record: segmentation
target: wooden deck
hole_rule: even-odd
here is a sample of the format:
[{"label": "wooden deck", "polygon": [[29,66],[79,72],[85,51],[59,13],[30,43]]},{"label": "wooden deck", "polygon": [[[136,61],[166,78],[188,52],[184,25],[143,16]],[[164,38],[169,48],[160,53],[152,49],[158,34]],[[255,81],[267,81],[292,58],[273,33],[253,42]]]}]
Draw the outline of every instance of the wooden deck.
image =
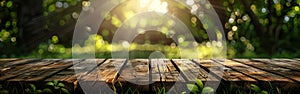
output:
[{"label": "wooden deck", "polygon": [[[153,88],[160,87],[170,88],[175,82],[188,83],[192,83],[197,78],[205,82],[211,82],[218,81],[218,77],[222,79],[220,87],[225,84],[230,84],[239,88],[249,88],[251,83],[261,86],[266,86],[270,81],[272,85],[284,90],[295,92],[299,92],[300,84],[300,59],[227,59],[223,64],[221,60],[211,60],[195,59],[191,60],[181,59],[174,59],[170,60],[160,59],[136,59],[132,60],[120,59],[49,59],[0,59],[0,81],[3,85],[8,83],[12,85],[20,83],[28,83],[43,84],[49,81],[57,80],[64,83],[73,92],[82,91],[78,83],[77,76],[81,77],[81,81],[97,81],[106,83],[111,87],[113,83],[118,88],[116,83],[121,82],[123,87],[131,87],[138,88],[143,91],[153,91]],[[217,66],[225,66],[224,71],[219,70]],[[184,88],[184,85],[179,85],[174,88]],[[136,85],[133,83],[145,83],[145,85]],[[77,77],[75,74],[74,69],[76,69]],[[100,74],[101,78],[97,78]],[[153,84],[148,85],[149,83]]]}]

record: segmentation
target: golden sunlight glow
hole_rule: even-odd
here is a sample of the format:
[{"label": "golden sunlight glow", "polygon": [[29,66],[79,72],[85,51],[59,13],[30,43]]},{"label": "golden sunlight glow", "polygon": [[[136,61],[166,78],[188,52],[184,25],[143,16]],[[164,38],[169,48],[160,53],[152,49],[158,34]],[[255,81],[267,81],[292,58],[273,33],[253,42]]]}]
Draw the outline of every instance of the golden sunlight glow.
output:
[{"label": "golden sunlight glow", "polygon": [[149,4],[150,0],[140,0],[140,7],[143,8],[147,6]]},{"label": "golden sunlight glow", "polygon": [[163,13],[164,14],[168,12],[167,6],[168,8],[168,3],[166,2],[162,2],[159,0],[139,0],[140,2],[140,6],[141,8],[145,8],[149,11],[154,11],[159,13]]}]

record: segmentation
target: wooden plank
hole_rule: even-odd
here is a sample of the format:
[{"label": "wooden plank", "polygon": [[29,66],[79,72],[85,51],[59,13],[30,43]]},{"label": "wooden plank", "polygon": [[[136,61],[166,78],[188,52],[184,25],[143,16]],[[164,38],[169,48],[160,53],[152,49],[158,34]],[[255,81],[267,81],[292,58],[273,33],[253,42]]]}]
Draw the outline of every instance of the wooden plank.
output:
[{"label": "wooden plank", "polygon": [[67,89],[70,90],[79,90],[79,86],[78,82],[77,77],[81,77],[85,75],[89,72],[97,67],[102,63],[103,63],[104,59],[88,59],[80,61],[77,63],[75,62],[72,67],[65,69],[50,77],[45,80],[46,81],[51,81],[56,80],[67,84],[65,84]]},{"label": "wooden plank", "polygon": [[112,87],[113,84],[118,76],[118,74],[120,71],[123,65],[126,64],[126,59],[108,59],[102,64],[96,68],[91,71],[91,72],[86,75],[85,75],[79,79],[80,82],[83,90],[87,91],[91,91],[91,93],[112,93],[111,88],[108,87]]},{"label": "wooden plank", "polygon": [[181,76],[179,70],[177,70],[173,64],[172,64],[170,60],[165,59],[163,60],[165,64],[162,64],[166,66],[159,66],[162,70],[163,76],[162,74],[162,79],[163,83],[164,81],[169,82],[167,81],[172,82],[179,82],[177,81],[185,82],[185,81],[182,76],[182,74]]},{"label": "wooden plank", "polygon": [[293,81],[285,77],[279,76],[281,75],[274,74],[264,70],[256,68],[257,67],[250,66],[236,61],[240,61],[247,60],[249,59],[234,59],[232,60],[226,60],[225,65],[232,68],[233,69],[234,69],[251,77],[254,78],[259,81],[268,81],[285,82],[293,82]]},{"label": "wooden plank", "polygon": [[118,77],[117,81],[120,81],[123,85],[123,87],[129,88],[135,88],[141,91],[149,91],[149,72],[149,63],[148,59],[131,59],[133,60],[128,60],[128,62],[124,66],[121,72],[119,77]]},{"label": "wooden plank", "polygon": [[167,91],[168,89],[170,93],[179,93],[185,91],[185,84],[184,86],[185,81],[183,77],[180,73],[171,62],[170,60],[166,59],[151,59],[151,63],[152,75],[153,88],[161,87],[165,87]]},{"label": "wooden plank", "polygon": [[6,67],[9,69],[3,70],[1,71],[0,80],[1,81],[7,80],[13,77],[14,77],[27,73],[25,72],[29,72],[32,68],[37,68],[41,67],[46,66],[53,63],[54,62],[56,61],[50,60],[42,60],[38,62],[34,62],[26,64],[13,67]]},{"label": "wooden plank", "polygon": [[124,80],[129,81],[133,83],[138,83],[149,84],[149,72],[148,63],[149,63],[148,59],[132,59],[134,60],[129,60],[127,64],[125,65],[123,71],[122,69],[122,73],[121,73],[119,78],[118,79],[119,81],[123,81]]},{"label": "wooden plank", "polygon": [[[77,77],[83,76],[85,75],[93,69],[97,67],[106,59],[85,59],[87,60],[83,60],[79,62],[75,65],[73,65],[73,66],[62,71],[46,79],[45,81],[49,81],[56,80],[65,82],[72,83],[76,84]],[[76,69],[76,73],[75,75],[75,71]]]},{"label": "wooden plank", "polygon": [[271,64],[259,62],[248,60],[250,59],[234,59],[237,61],[241,63],[246,64],[250,66],[252,66],[258,68],[262,70],[264,70],[268,72],[276,74],[284,77],[289,78],[295,81],[298,81],[299,83],[300,79],[300,72],[289,69],[276,66]]},{"label": "wooden plank", "polygon": [[19,59],[21,60],[10,61],[12,62],[0,63],[1,68],[2,67],[5,68],[16,66],[25,64],[33,62],[38,61],[38,59]]},{"label": "wooden plank", "polygon": [[280,60],[276,59],[274,60],[268,59],[251,59],[251,60],[260,62],[265,63],[267,63],[267,65],[271,64],[276,66],[285,68],[295,71],[300,71],[300,64],[299,65],[296,63],[300,63],[295,61],[296,60],[284,60],[278,59]]},{"label": "wooden plank", "polygon": [[209,73],[193,62],[189,60],[185,59],[173,59],[174,62],[178,67],[181,73],[182,72],[187,78],[187,82],[195,82],[196,79],[200,79],[202,81],[218,81],[217,78],[214,77],[208,78]]},{"label": "wooden plank", "polygon": [[[13,78],[14,79],[9,79],[9,81],[39,81],[47,79],[47,77],[49,77],[55,74],[56,73],[57,73],[64,69],[71,67],[73,65],[73,61],[72,59],[68,59],[66,60],[58,61],[45,66],[37,67],[36,66],[31,68],[27,72],[23,74]],[[77,61],[79,61],[78,59]]]},{"label": "wooden plank", "polygon": [[[224,63],[216,62],[212,61],[214,60],[204,60],[198,59],[194,61],[196,61],[196,62],[202,66],[203,66],[209,69],[210,68],[211,72],[215,74],[219,77],[220,77],[225,81],[249,81],[251,82],[256,81],[256,80],[241,73],[235,70],[228,66],[227,67]],[[222,66],[224,67],[223,71],[215,68],[211,68],[212,67],[222,67]]]},{"label": "wooden plank", "polygon": [[116,78],[117,74],[120,70],[120,69],[125,62],[127,60],[123,59],[109,59],[107,60],[100,66],[93,70],[85,76],[80,79],[83,81],[99,81],[110,82]]},{"label": "wooden plank", "polygon": [[161,74],[159,73],[158,64],[159,61],[156,59],[152,59],[150,62],[150,66],[151,76],[150,83],[152,83],[156,82],[160,83],[160,82],[162,78],[161,79]]},{"label": "wooden plank", "polygon": [[149,72],[151,75],[150,74],[150,78],[149,80],[151,84],[150,89],[151,90],[157,91],[156,90],[156,89],[162,87],[161,80],[162,82],[162,79],[158,65],[159,60],[157,59],[150,59],[150,63],[149,65],[150,67]]},{"label": "wooden plank", "polygon": [[9,62],[12,61],[19,60],[16,58],[6,58],[4,59],[0,59],[0,64],[3,63]]},{"label": "wooden plank", "polygon": [[295,66],[300,67],[300,61],[299,60],[291,59],[273,59],[273,61],[282,62],[288,63]]}]

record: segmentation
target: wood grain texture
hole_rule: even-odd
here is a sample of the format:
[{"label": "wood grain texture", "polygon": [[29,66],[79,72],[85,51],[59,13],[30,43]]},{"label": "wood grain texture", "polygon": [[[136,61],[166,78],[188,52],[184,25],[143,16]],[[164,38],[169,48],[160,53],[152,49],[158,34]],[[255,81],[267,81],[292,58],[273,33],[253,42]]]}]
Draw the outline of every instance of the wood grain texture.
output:
[{"label": "wood grain texture", "polygon": [[16,78],[15,77],[20,75],[24,75],[29,72],[32,71],[32,68],[37,68],[41,67],[46,66],[55,62],[57,61],[53,60],[44,60],[37,62],[33,62],[22,65],[11,67],[5,67],[9,69],[3,70],[2,71],[0,77],[0,81],[7,80],[12,78]]},{"label": "wood grain texture", "polygon": [[[185,87],[184,82],[185,84],[185,81],[182,75],[176,68],[172,63],[170,60],[166,59],[151,59],[151,68],[153,69],[152,72],[152,79],[154,83],[153,86],[154,89],[157,88],[163,87],[168,90],[170,90],[170,93],[174,93],[183,92]],[[158,78],[159,76],[159,80]]]},{"label": "wood grain texture", "polygon": [[132,83],[143,84],[148,85],[149,83],[149,72],[148,63],[149,63],[148,59],[134,59],[132,60],[128,60],[128,61],[124,67],[121,74],[120,75],[118,79],[118,81],[125,81],[125,80],[130,82]]},{"label": "wood grain texture", "polygon": [[0,66],[1,70],[6,68],[10,68],[21,65],[26,64],[33,62],[38,61],[38,59],[21,59],[15,60],[6,59],[2,60],[2,62],[0,64]]},{"label": "wood grain texture", "polygon": [[290,64],[297,67],[300,67],[300,58],[299,60],[293,59],[273,59],[272,63],[273,61],[278,62],[289,63]]},{"label": "wood grain texture", "polygon": [[12,61],[19,60],[16,58],[9,58],[3,59],[5,58],[1,59],[0,58],[0,63],[2,66],[2,63],[6,63]]},{"label": "wood grain texture", "polygon": [[46,66],[39,66],[41,67],[35,66],[31,67],[27,72],[18,76],[14,78],[10,79],[10,81],[37,81],[44,80],[53,75],[54,75],[62,70],[63,70],[72,66],[73,64],[73,60],[69,59],[65,60],[63,60],[54,62],[50,64],[46,64]]},{"label": "wood grain texture", "polygon": [[150,91],[148,90],[152,87],[149,87],[150,82],[149,73],[149,63],[148,59],[132,59],[127,61],[126,65],[124,65],[119,76],[116,81],[119,83],[115,84],[116,87],[120,86],[119,82],[121,82],[124,89],[132,88],[144,91]]},{"label": "wood grain texture", "polygon": [[178,67],[181,73],[183,73],[186,77],[187,79],[185,80],[189,82],[193,82],[197,79],[200,79],[202,81],[217,81],[217,78],[213,77],[210,78],[208,77],[209,73],[193,62],[189,60],[185,59],[173,59],[174,62]]},{"label": "wood grain texture", "polygon": [[45,82],[57,80],[66,84],[69,89],[78,89],[80,83],[83,90],[97,90],[93,93],[106,93],[113,88],[117,88],[117,92],[124,92],[121,90],[130,88],[145,91],[150,91],[154,92],[163,87],[171,93],[180,93],[186,90],[186,83],[194,83],[194,80],[197,78],[205,82],[209,81],[218,82],[221,78],[223,82],[233,84],[238,87],[246,87],[251,83],[267,85],[269,81],[275,86],[281,87],[288,90],[298,88],[300,87],[300,61],[296,59],[229,59],[225,60],[213,59],[212,60],[198,59],[189,60],[185,59],[174,59],[170,60],[166,59],[134,59],[130,60],[122,59],[64,59],[66,60],[58,59],[0,59],[0,82]]},{"label": "wood grain texture", "polygon": [[[227,81],[248,81],[252,82],[257,80],[250,78],[252,77],[249,77],[238,71],[224,64],[224,62],[219,62],[211,60],[205,60],[195,59],[194,61],[200,65],[208,69],[211,73],[216,75],[217,76],[222,78],[222,80]],[[213,68],[214,67],[216,68]]]},{"label": "wood grain texture", "polygon": [[[276,74],[271,73],[268,71],[262,70],[264,69],[259,69],[255,67],[251,66],[249,66],[250,62],[248,64],[242,63],[240,62],[247,62],[250,60],[246,59],[232,59],[235,61],[229,60],[227,60],[226,65],[235,69],[256,79],[256,80],[263,81],[273,81],[294,82],[291,79],[284,77],[281,76]],[[257,63],[252,62],[251,61],[251,65],[254,65],[258,63],[256,62]],[[259,68],[265,67],[263,68],[268,68],[267,66],[263,66]]]},{"label": "wood grain texture", "polygon": [[96,68],[86,75],[81,78],[82,81],[98,81],[111,82],[116,79],[118,73],[125,62],[127,60],[123,59],[109,59],[107,60],[102,64]]},{"label": "wood grain texture", "polygon": [[250,66],[256,67],[256,68],[267,71],[269,73],[271,73],[276,74],[281,76],[279,77],[285,77],[290,79],[294,81],[298,81],[299,83],[300,79],[300,72],[293,70],[277,66],[269,63],[265,63],[254,61],[252,61],[248,59],[235,59],[241,63],[246,64]]},{"label": "wood grain texture", "polygon": [[294,60],[284,59],[286,60],[281,59],[277,60],[279,59],[273,59],[275,60],[269,59],[251,59],[252,61],[256,61],[260,62],[274,65],[280,67],[288,69],[295,71],[296,71],[300,72],[300,61]]},{"label": "wood grain texture", "polygon": [[77,61],[73,60],[76,61],[72,63],[74,64],[73,66],[63,70],[64,71],[61,71],[54,75],[46,79],[45,81],[49,81],[56,80],[65,82],[72,83],[76,82],[77,78],[78,76],[78,78],[83,76],[87,74],[88,72],[92,71],[92,69],[96,68],[99,64],[104,63],[102,62],[106,59],[88,59],[84,60],[75,60]]}]

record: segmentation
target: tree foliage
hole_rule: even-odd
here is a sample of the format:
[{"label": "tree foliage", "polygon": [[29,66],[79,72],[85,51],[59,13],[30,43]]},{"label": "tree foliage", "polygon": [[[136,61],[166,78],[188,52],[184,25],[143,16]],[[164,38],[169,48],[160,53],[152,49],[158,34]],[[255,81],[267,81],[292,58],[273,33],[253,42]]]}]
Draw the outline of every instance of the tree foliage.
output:
[{"label": "tree foliage", "polygon": [[234,54],[231,56],[256,57],[299,57],[299,49],[300,45],[296,43],[300,38],[298,38],[300,25],[299,20],[300,22],[300,9],[299,11],[300,0],[225,0],[223,4],[225,7],[227,12],[228,20],[225,25],[225,27],[228,31],[227,35],[228,39],[229,50],[229,54]]},{"label": "tree foliage", "polygon": [[[300,44],[296,43],[300,40],[298,36],[300,27],[300,0],[219,0],[218,2],[223,4],[222,6],[216,5],[213,7],[223,9],[225,14],[219,13],[221,20],[225,20],[224,25],[226,32],[228,57],[232,58],[241,57],[264,57],[268,58],[277,57],[285,57],[292,58],[300,56]],[[22,40],[22,36],[25,33],[21,31],[22,27],[20,23],[20,18],[18,17],[21,5],[15,4],[16,0],[0,0],[0,49],[1,57],[15,57],[15,53],[20,51],[17,45],[24,44],[21,42],[26,42],[31,40]],[[91,2],[78,0],[44,0],[42,4],[43,13],[41,15],[45,16],[45,29],[49,31],[54,30],[61,30],[59,29],[54,29],[59,26],[63,27],[75,23],[70,20],[77,20],[80,10],[88,10],[86,6],[91,6]],[[68,56],[62,56],[65,57],[71,56],[70,40],[62,39],[66,37],[66,35],[51,35],[48,39],[37,46],[36,49],[28,55],[32,57],[40,55],[48,57],[54,56],[57,54],[68,54]],[[187,24],[189,28],[199,27],[200,29],[195,29],[196,32],[192,32],[194,36],[200,41],[208,38],[204,30],[205,26],[199,24]],[[113,34],[105,29],[101,31],[99,35],[105,40]],[[124,10],[125,14],[120,13],[120,15],[126,16],[134,14],[133,10],[117,9],[116,14]],[[189,14],[183,14],[185,10],[180,10],[179,16],[183,18],[188,18],[194,16]],[[66,11],[69,13],[59,13],[68,8],[75,8],[71,11]],[[121,19],[116,16],[110,15],[111,19]],[[27,53],[21,53],[16,56],[27,56]],[[108,24],[118,24],[110,20],[106,22],[113,22]],[[111,44],[105,43],[107,45],[100,48],[103,49]],[[177,6],[172,3],[170,6]],[[76,9],[79,4],[80,9]],[[168,29],[164,30],[169,33]],[[185,20],[189,23],[190,20]],[[64,31],[56,31],[59,32],[66,32]],[[214,3],[215,1],[210,1]]]},{"label": "tree foliage", "polygon": [[[17,10],[14,4],[13,0],[1,0],[0,3],[0,48],[10,48],[5,51],[5,52],[9,53],[14,51],[12,50],[16,50],[15,46],[17,43],[17,39],[18,35],[19,35],[17,14]],[[4,52],[3,50],[1,51],[0,49],[0,53],[3,52]]]}]

